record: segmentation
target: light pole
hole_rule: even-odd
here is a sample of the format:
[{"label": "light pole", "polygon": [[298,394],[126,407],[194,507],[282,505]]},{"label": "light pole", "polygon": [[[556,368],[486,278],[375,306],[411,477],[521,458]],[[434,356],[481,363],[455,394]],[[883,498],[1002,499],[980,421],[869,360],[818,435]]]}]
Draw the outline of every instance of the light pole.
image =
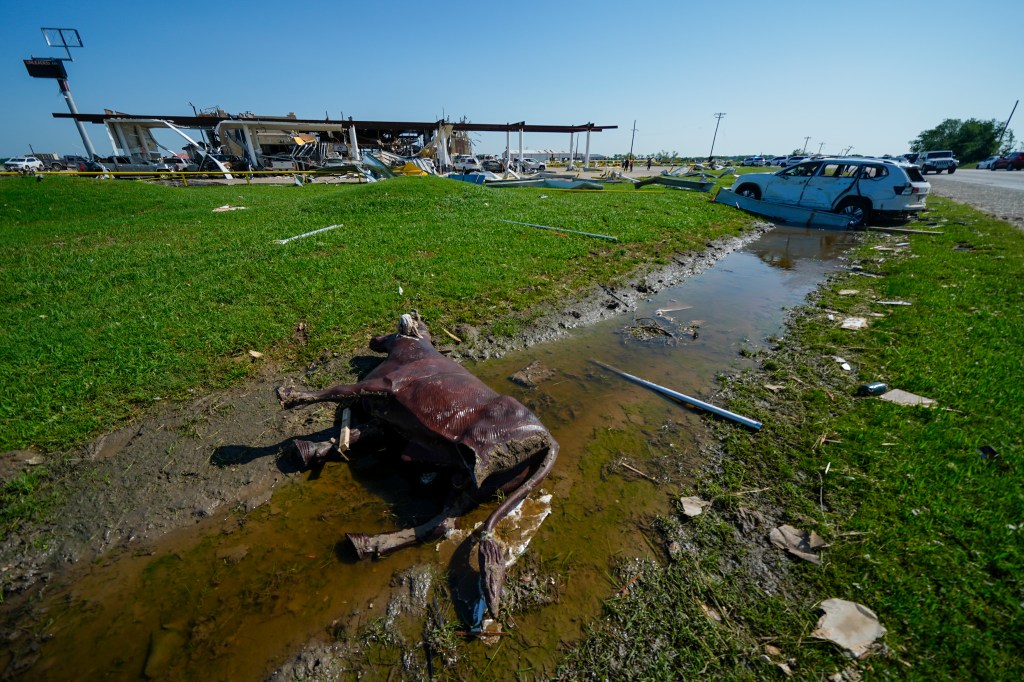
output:
[{"label": "light pole", "polygon": [[67,54],[67,58],[37,58],[33,57],[23,61],[30,76],[42,78],[51,78],[57,80],[62,95],[66,101],[69,110],[73,116],[87,154],[90,160],[95,160],[96,153],[82,121],[78,119],[78,111],[71,94],[64,65],[64,61],[73,61],[69,48],[78,48],[83,47],[78,31],[72,28],[49,28],[43,27],[41,30],[48,46],[63,48]]},{"label": "light pole", "polygon": [[631,160],[632,158],[635,138],[635,134],[637,130],[635,126],[637,120],[634,120],[632,131],[631,143],[629,155],[626,160]]},{"label": "light pole", "polygon": [[714,117],[716,118],[716,126],[714,134],[710,152],[709,151],[708,163],[711,163],[713,159],[713,151],[715,143],[717,136],[717,132],[720,122],[721,118],[727,114],[723,112],[714,113]]},{"label": "light pole", "polygon": [[810,136],[806,136],[804,144],[801,153],[805,155],[806,154],[806,150],[809,139],[811,139]]},{"label": "light pole", "polygon": [[818,153],[820,156],[824,143],[825,145],[825,142],[821,142],[819,146],[819,150]]}]

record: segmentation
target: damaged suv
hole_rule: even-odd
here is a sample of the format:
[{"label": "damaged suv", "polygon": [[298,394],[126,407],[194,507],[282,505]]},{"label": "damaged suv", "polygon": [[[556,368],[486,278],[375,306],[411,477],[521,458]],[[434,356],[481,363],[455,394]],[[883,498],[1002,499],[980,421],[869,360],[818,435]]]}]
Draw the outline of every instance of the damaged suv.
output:
[{"label": "damaged suv", "polygon": [[849,216],[851,227],[862,226],[873,216],[889,219],[906,220],[925,208],[925,201],[931,187],[916,166],[897,160],[859,157],[841,158],[811,159],[774,173],[757,173],[741,175],[732,188],[736,193],[750,198],[812,209],[824,209]]}]

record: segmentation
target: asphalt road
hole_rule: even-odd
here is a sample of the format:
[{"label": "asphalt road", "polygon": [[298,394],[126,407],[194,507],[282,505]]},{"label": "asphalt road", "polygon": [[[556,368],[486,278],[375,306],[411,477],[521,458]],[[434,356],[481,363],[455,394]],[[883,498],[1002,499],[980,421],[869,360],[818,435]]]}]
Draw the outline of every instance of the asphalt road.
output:
[{"label": "asphalt road", "polygon": [[932,193],[970,205],[1024,229],[1024,171],[997,171],[966,169],[958,169],[954,175],[942,174],[929,174],[925,177],[932,186]]}]

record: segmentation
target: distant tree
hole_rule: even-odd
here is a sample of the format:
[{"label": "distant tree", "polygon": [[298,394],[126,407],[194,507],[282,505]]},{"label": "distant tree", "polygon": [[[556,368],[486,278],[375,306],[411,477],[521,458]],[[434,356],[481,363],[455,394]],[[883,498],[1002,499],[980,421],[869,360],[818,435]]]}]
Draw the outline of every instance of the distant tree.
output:
[{"label": "distant tree", "polygon": [[1014,136],[1012,130],[1007,129],[1000,144],[999,136],[1003,123],[994,119],[983,121],[974,118],[964,121],[957,119],[947,119],[934,128],[921,133],[909,143],[911,152],[921,152],[931,150],[952,150],[959,160],[965,163],[981,160],[995,153],[1007,153],[1014,145]]}]

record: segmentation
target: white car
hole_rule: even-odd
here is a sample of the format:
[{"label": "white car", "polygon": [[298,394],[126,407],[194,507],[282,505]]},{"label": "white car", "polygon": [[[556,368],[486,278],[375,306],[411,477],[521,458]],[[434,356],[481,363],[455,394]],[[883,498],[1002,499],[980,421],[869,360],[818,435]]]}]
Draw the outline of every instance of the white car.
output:
[{"label": "white car", "polygon": [[801,207],[827,210],[847,215],[854,227],[863,225],[874,215],[891,218],[904,219],[925,209],[925,201],[931,187],[916,166],[898,160],[865,158],[845,158],[840,157],[808,160],[774,173],[756,173],[739,176],[732,189],[737,193],[750,198]]},{"label": "white car", "polygon": [[32,156],[12,158],[3,163],[6,171],[20,171],[24,172],[33,171],[41,171],[45,168],[43,162]]},{"label": "white car", "polygon": [[455,157],[453,166],[456,171],[469,172],[482,172],[483,170],[481,163],[475,156],[467,155],[460,155]]},{"label": "white car", "polygon": [[987,158],[977,164],[977,169],[991,169],[994,163],[1001,158],[998,154]]}]

